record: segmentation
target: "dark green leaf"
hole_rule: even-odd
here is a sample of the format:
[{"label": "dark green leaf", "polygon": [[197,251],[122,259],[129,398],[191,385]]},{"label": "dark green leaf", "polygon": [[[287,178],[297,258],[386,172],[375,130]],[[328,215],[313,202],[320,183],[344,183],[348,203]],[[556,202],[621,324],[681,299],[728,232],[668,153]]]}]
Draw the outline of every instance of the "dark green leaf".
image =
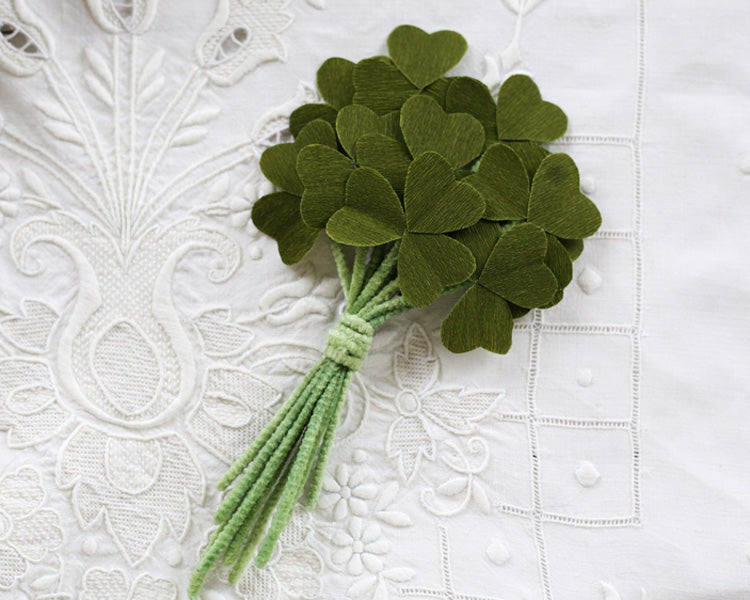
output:
[{"label": "dark green leaf", "polygon": [[558,283],[558,288],[550,302],[541,308],[548,308],[560,302],[563,298],[564,288],[571,282],[573,272],[571,260],[566,249],[555,236],[547,233],[547,253],[544,261],[547,266],[553,273]]},{"label": "dark green leaf", "polygon": [[554,104],[542,100],[538,87],[528,75],[511,75],[504,83],[499,90],[497,109],[497,127],[498,137],[503,140],[515,140],[552,141],[562,136],[567,128],[567,118],[561,109]]},{"label": "dark green leaf", "polygon": [[313,144],[305,147],[299,152],[297,163],[297,170],[304,187],[301,205],[302,218],[309,227],[318,228],[324,228],[331,215],[344,205],[346,183],[354,168],[351,160],[337,151],[321,144]]},{"label": "dark green leaf", "polygon": [[444,346],[452,352],[461,353],[482,347],[494,353],[503,354],[507,353],[511,346],[513,325],[511,311],[507,302],[481,285],[474,285],[462,296],[442,323],[441,338]]},{"label": "dark green leaf", "polygon": [[254,205],[252,211],[252,220],[257,228],[277,241],[279,252],[283,262],[287,264],[293,264],[300,261],[311,249],[318,235],[318,231],[307,227],[300,216],[300,198],[284,192],[275,192],[259,199]]},{"label": "dark green leaf", "polygon": [[528,141],[504,141],[503,143],[511,148],[518,155],[525,167],[528,175],[529,181],[533,180],[535,174],[542,161],[550,152],[536,142]]},{"label": "dark green leaf", "polygon": [[525,308],[540,307],[550,301],[558,287],[557,280],[552,272],[544,263],[547,251],[547,238],[543,231],[531,223],[523,223],[514,226],[501,236],[490,255],[478,280],[480,284],[511,302]]},{"label": "dark green leaf", "polygon": [[404,75],[416,86],[421,89],[438,79],[460,61],[467,49],[466,40],[459,34],[453,31],[440,31],[430,34],[417,27],[409,25],[403,25],[394,29],[389,36],[387,44],[389,53],[395,64]]},{"label": "dark green leaf", "polygon": [[411,157],[404,143],[382,135],[374,134],[364,136],[358,140],[355,148],[358,164],[362,166],[372,167],[385,177],[399,194],[403,194],[407,171],[412,161]]},{"label": "dark green leaf", "polygon": [[337,110],[352,103],[354,92],[353,73],[355,64],[348,60],[342,58],[334,57],[325,61],[318,70],[317,75],[317,86],[322,96],[327,103]]},{"label": "dark green leaf", "polygon": [[512,225],[502,224],[496,221],[490,221],[482,219],[474,225],[451,234],[451,237],[459,241],[469,248],[475,259],[476,265],[476,269],[471,279],[476,280],[481,272],[491,252],[502,234],[509,229]]},{"label": "dark green leaf", "polygon": [[456,180],[450,165],[439,155],[433,152],[426,152],[418,157],[410,166],[407,174],[404,198],[407,228],[410,232],[437,234],[460,230],[474,224],[481,218],[485,207],[480,194],[470,185]]},{"label": "dark green leaf", "polygon": [[487,145],[497,141],[496,108],[495,102],[487,86],[480,81],[470,77],[456,77],[450,84],[446,93],[445,104],[447,113],[466,113],[472,115],[481,123],[485,130]]},{"label": "dark green leaf", "polygon": [[399,139],[399,113],[395,112],[380,116],[366,106],[355,104],[343,108],[339,111],[336,122],[336,130],[342,146],[350,156],[354,158],[355,145],[362,136],[369,134],[381,134],[395,139]]},{"label": "dark green leaf", "polygon": [[409,98],[404,104],[401,111],[401,129],[407,145],[413,157],[417,158],[423,152],[435,152],[441,155],[455,168],[459,168],[469,163],[481,153],[484,146],[485,137],[483,126],[473,117],[464,113],[447,114],[436,101],[424,95]]},{"label": "dark green leaf", "polygon": [[289,121],[289,129],[293,136],[297,137],[301,131],[307,124],[316,119],[321,119],[327,121],[334,126],[337,114],[336,110],[325,104],[306,104],[297,108],[291,113]]},{"label": "dark green leaf", "polygon": [[526,218],[529,196],[529,181],[527,173],[520,159],[511,148],[503,144],[496,144],[489,147],[481,159],[477,172],[462,180],[479,191],[486,204],[485,212],[483,218],[493,220],[521,220]]},{"label": "dark green leaf", "polygon": [[420,91],[392,64],[391,60],[380,57],[374,57],[358,62],[354,70],[354,82],[355,88],[354,103],[365,105],[380,115],[399,110],[405,101]]},{"label": "dark green leaf", "polygon": [[560,237],[570,239],[579,239],[593,235],[601,225],[601,215],[592,201],[580,192],[579,173],[574,161],[565,153],[550,154],[542,161],[532,183],[528,212],[528,220],[548,232]]},{"label": "dark green leaf", "polygon": [[475,268],[474,258],[469,250],[459,242],[445,235],[405,233],[402,239],[398,260],[398,279],[401,292],[407,302],[416,307],[427,306],[440,296],[446,287],[466,281]]}]

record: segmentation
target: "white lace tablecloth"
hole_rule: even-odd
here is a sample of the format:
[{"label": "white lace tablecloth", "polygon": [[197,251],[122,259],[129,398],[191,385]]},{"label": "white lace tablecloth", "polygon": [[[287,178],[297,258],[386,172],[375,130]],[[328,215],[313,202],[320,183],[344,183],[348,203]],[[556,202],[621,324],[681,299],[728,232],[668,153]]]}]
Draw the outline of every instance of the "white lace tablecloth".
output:
[{"label": "white lace tablecloth", "polygon": [[167,600],[182,598],[219,498],[212,485],[316,360],[343,301],[328,252],[322,244],[296,268],[282,266],[273,243],[247,222],[252,202],[268,188],[257,170],[261,149],[283,136],[290,110],[314,99],[315,70],[330,55],[358,59],[384,52],[386,35],[399,23],[461,31],[471,48],[456,71],[481,76],[494,90],[508,73],[526,71],[569,114],[570,130],[557,146],[580,164],[583,188],[603,210],[604,227],[586,246],[563,304],[519,322],[512,351],[504,358],[479,351],[456,357],[439,345],[439,324],[447,303],[408,314],[384,326],[353,386],[320,504],[314,512],[298,511],[268,569],[252,569],[235,589],[211,575],[203,600],[310,598],[360,600],[737,600],[750,598],[750,374],[749,281],[745,240],[750,227],[750,11],[743,2],[500,0],[227,0],[196,2],[157,0],[0,0],[0,238],[0,597],[21,600]]}]

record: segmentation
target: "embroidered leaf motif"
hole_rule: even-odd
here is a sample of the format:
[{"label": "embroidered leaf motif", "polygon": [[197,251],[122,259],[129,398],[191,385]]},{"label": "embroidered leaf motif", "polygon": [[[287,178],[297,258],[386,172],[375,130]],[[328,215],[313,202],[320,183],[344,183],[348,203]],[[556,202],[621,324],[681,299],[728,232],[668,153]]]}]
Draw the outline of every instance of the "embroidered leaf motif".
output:
[{"label": "embroidered leaf motif", "polygon": [[89,46],[84,53],[87,61],[92,71],[84,73],[84,78],[91,92],[108,107],[112,107],[114,102],[113,96],[114,82],[114,78],[111,69],[101,54]]},{"label": "embroidered leaf motif", "polygon": [[402,478],[410,482],[418,470],[422,455],[432,461],[435,456],[435,444],[425,427],[421,419],[417,417],[399,417],[391,426],[388,433],[386,444],[389,458],[396,459]]},{"label": "embroidered leaf motif", "polygon": [[152,54],[143,66],[137,78],[136,107],[141,109],[148,105],[151,101],[157,97],[164,85],[165,79],[161,73],[165,53],[163,49],[159,48]]},{"label": "embroidered leaf motif", "polygon": [[513,75],[504,82],[499,91],[497,107],[497,129],[499,138],[505,140],[517,140],[552,141],[562,136],[567,128],[567,118],[560,108],[549,102],[543,101],[538,88],[530,77],[523,75]]},{"label": "embroidered leaf motif", "polygon": [[456,434],[467,434],[474,431],[476,422],[486,417],[500,396],[497,392],[468,392],[461,390],[442,389],[434,391],[425,396],[422,402],[425,413],[443,428]]},{"label": "embroidered leaf motif", "polygon": [[421,89],[439,78],[459,62],[467,50],[466,40],[458,33],[451,31],[440,31],[429,34],[417,27],[409,25],[403,25],[394,29],[389,36],[387,42],[389,54],[400,71],[417,87]]}]

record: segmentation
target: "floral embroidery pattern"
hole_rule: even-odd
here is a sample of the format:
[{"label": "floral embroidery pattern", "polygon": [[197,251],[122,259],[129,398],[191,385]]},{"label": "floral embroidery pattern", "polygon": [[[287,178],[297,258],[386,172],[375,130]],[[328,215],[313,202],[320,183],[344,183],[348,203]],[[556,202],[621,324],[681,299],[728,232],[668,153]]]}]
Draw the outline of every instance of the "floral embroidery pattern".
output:
[{"label": "floral embroidery pattern", "polygon": [[14,473],[6,475],[0,480],[0,589],[10,589],[16,581],[25,574],[29,561],[36,562],[42,560],[48,551],[57,549],[62,543],[63,539],[58,512],[42,507],[45,497],[38,472],[33,468],[26,466],[20,468]]}]

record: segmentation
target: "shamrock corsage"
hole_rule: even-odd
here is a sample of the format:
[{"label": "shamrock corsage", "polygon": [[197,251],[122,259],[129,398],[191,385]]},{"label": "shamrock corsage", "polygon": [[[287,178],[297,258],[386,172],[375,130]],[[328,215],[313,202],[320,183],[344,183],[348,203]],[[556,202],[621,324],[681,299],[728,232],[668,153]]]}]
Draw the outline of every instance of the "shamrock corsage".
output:
[{"label": "shamrock corsage", "polygon": [[560,108],[542,99],[536,84],[526,75],[513,75],[505,80],[495,100],[486,85],[471,77],[444,75],[461,60],[467,48],[465,38],[453,31],[430,33],[406,24],[395,29],[388,38],[389,57],[378,56],[353,63],[340,57],[324,61],[317,74],[317,86],[325,103],[300,106],[289,118],[294,141],[267,148],[260,159],[261,172],[279,189],[255,202],[251,216],[258,229],[276,239],[281,259],[289,265],[302,260],[322,235],[330,245],[348,305],[338,324],[329,332],[323,356],[264,430],[216,485],[227,492],[215,518],[217,528],[194,573],[189,593],[196,596],[209,569],[218,559],[231,566],[229,580],[237,581],[254,555],[257,566],[265,565],[300,496],[312,507],[318,498],[341,407],[352,376],[367,355],[375,329],[391,317],[429,304],[446,293],[462,292],[441,326],[442,343],[453,353],[482,348],[502,355],[511,347],[513,320],[534,308],[546,308],[560,302],[572,275],[572,263],[584,249],[582,239],[597,231],[602,220],[594,203],[580,192],[577,166],[567,154],[551,153],[540,144],[563,136],[568,120]]}]

